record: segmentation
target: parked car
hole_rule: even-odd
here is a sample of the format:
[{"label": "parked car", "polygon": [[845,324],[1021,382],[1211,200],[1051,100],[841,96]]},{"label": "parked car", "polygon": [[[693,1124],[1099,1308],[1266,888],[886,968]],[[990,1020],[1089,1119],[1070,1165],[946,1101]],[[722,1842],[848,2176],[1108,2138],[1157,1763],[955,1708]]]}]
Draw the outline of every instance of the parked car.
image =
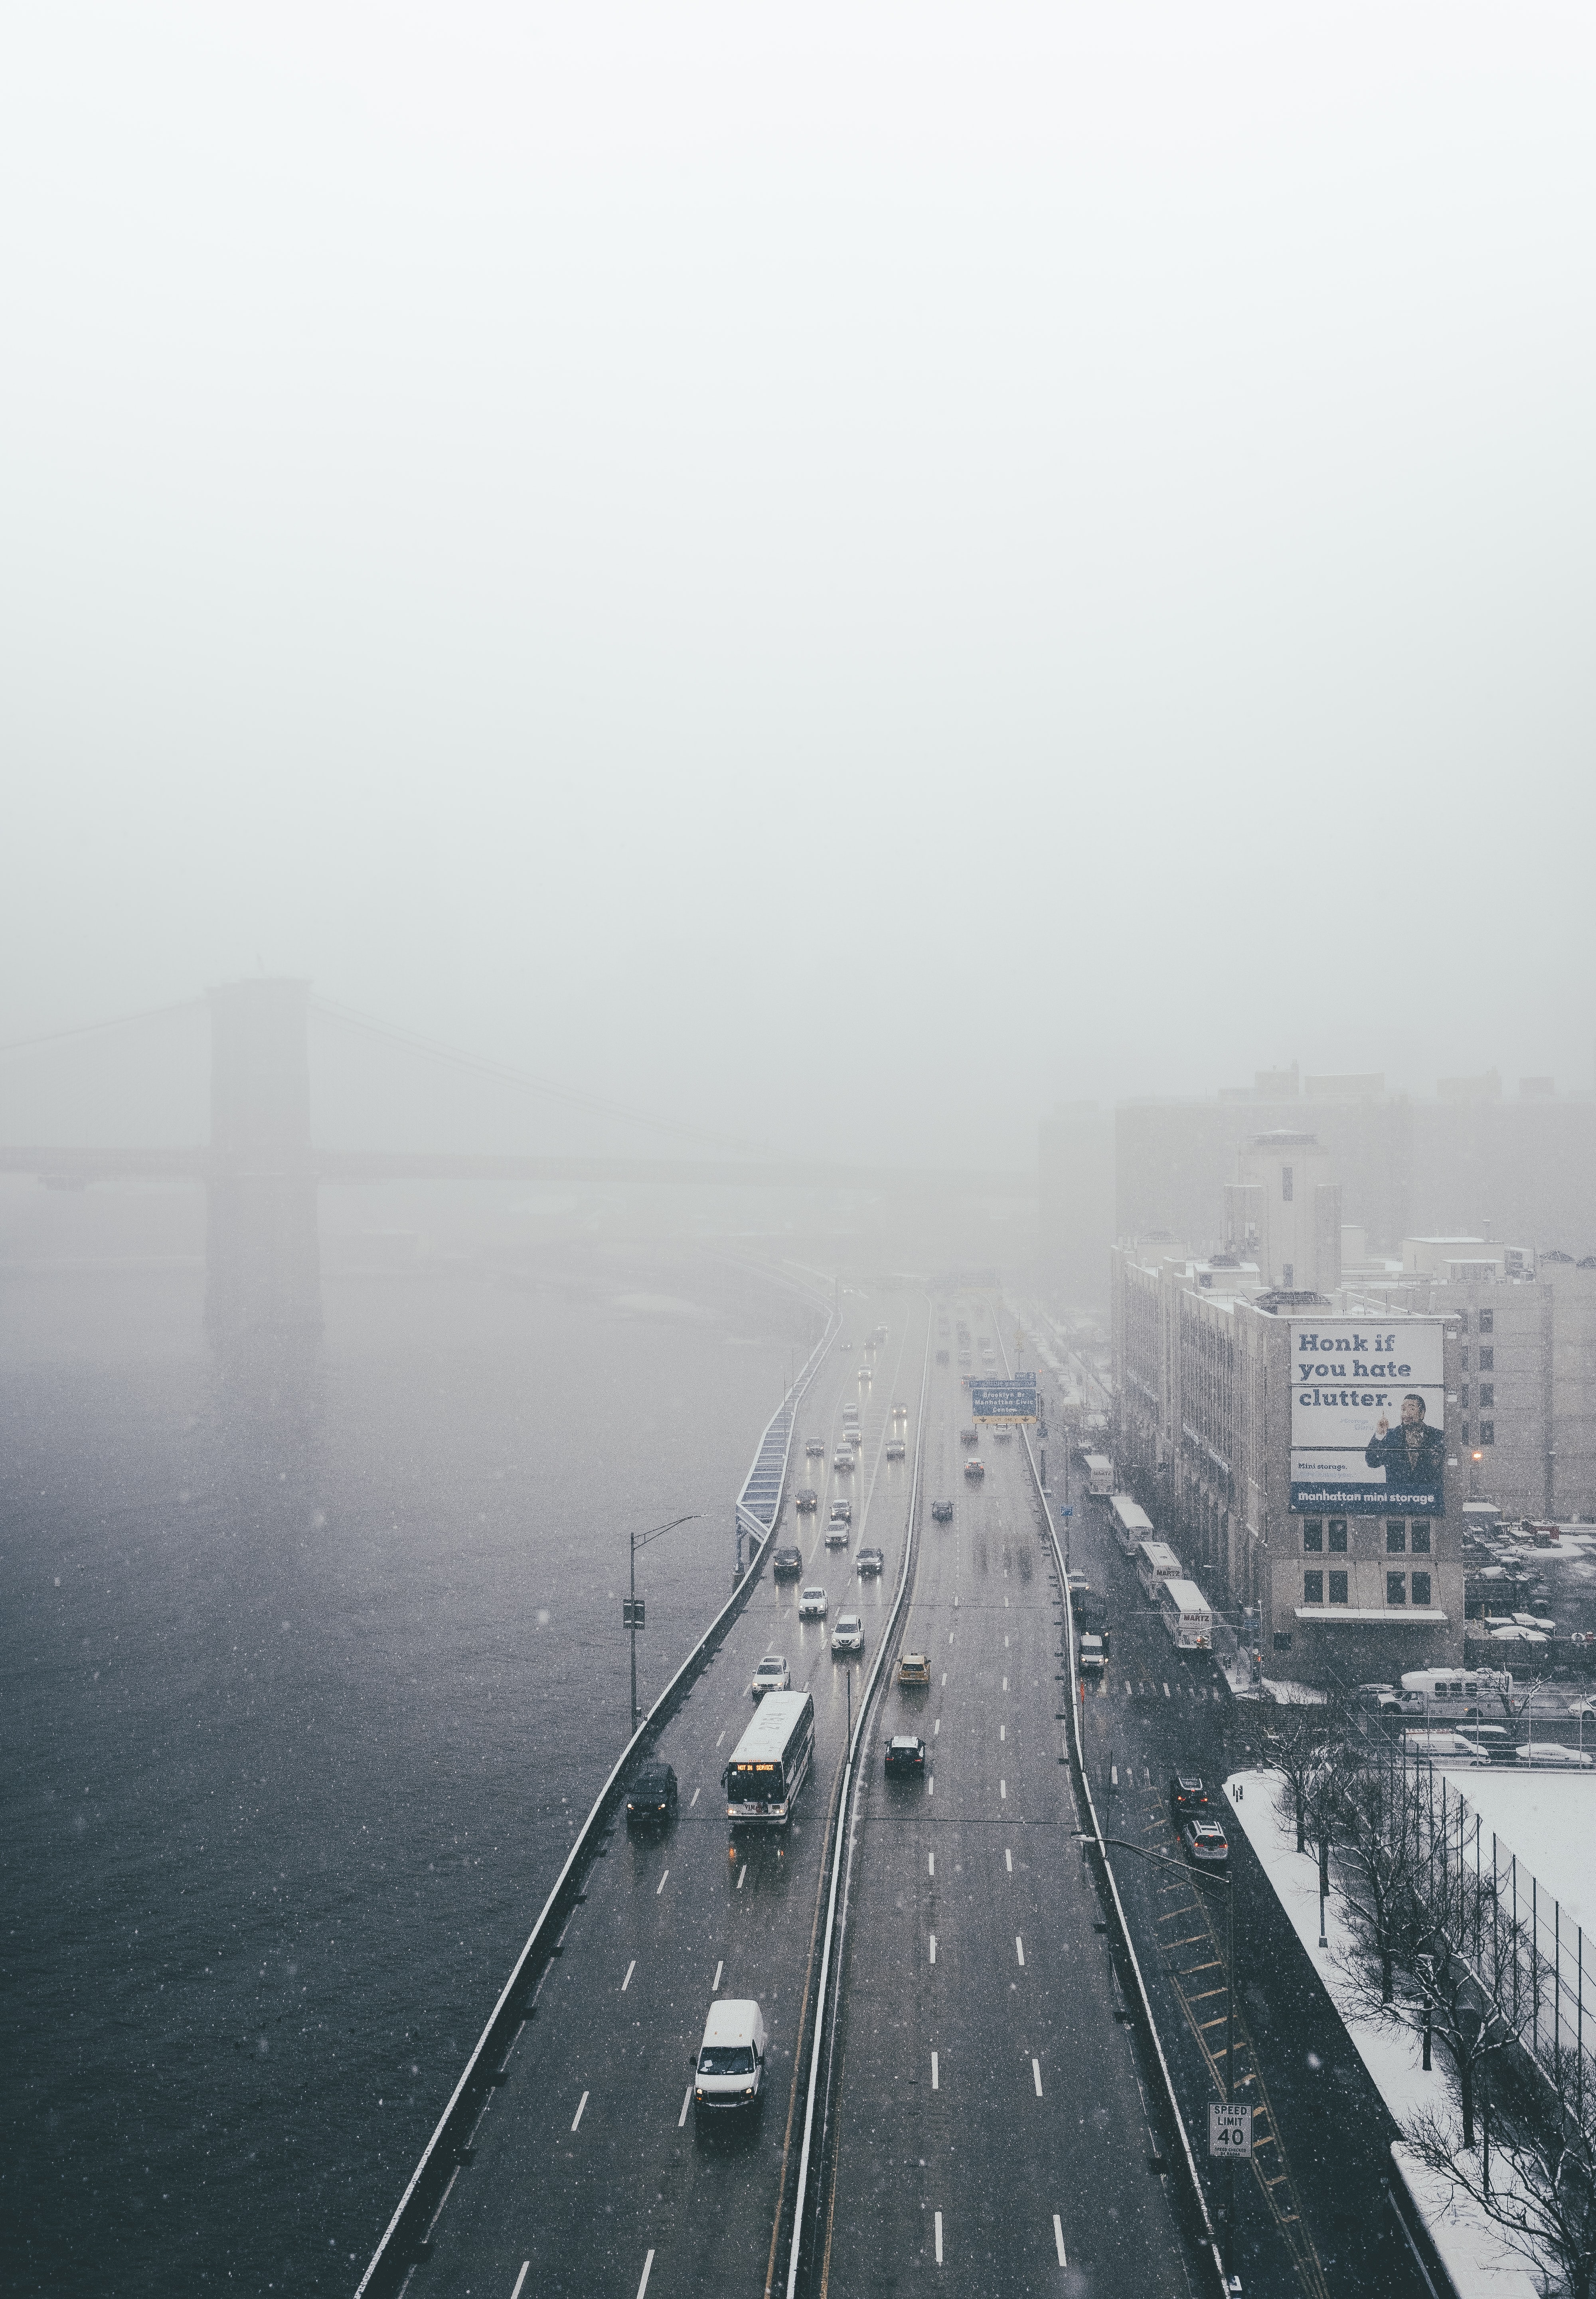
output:
[{"label": "parked car", "polygon": [[763,1657],[755,1671],[750,1687],[751,1696],[757,1700],[762,1698],[767,1692],[790,1690],[790,1673],[784,1656],[772,1654]]},{"label": "parked car", "polygon": [[930,1673],[928,1659],[925,1654],[905,1651],[901,1655],[897,1680],[900,1687],[919,1689],[928,1688],[930,1683]]},{"label": "parked car", "polygon": [[1181,1842],[1189,1857],[1201,1863],[1215,1864],[1227,1862],[1228,1844],[1223,1827],[1216,1822],[1191,1814],[1182,1822],[1179,1832]]},{"label": "parked car", "polygon": [[879,1576],[884,1571],[884,1553],[879,1547],[868,1546],[856,1552],[856,1571],[860,1577]]},{"label": "parked car", "polygon": [[811,1513],[817,1510],[819,1495],[815,1490],[808,1487],[798,1489],[794,1496],[794,1506],[796,1513]]},{"label": "parked car", "polygon": [[801,1574],[802,1567],[802,1553],[797,1546],[785,1545],[775,1549],[772,1559],[772,1576],[777,1580],[796,1577]]},{"label": "parked car", "polygon": [[923,1776],[926,1764],[926,1745],[923,1739],[915,1735],[896,1735],[888,1739],[885,1754],[885,1772],[887,1778]]},{"label": "parked car", "polygon": [[628,1827],[664,1827],[677,1814],[678,1789],[675,1771],[669,1764],[651,1763],[642,1767],[628,1794],[626,1814]]},{"label": "parked car", "polygon": [[801,1619],[825,1619],[827,1609],[827,1592],[820,1584],[810,1584],[803,1589],[799,1602],[799,1615]]},{"label": "parked car", "polygon": [[937,1499],[933,1502],[931,1512],[933,1521],[938,1523],[950,1523],[953,1520],[954,1509],[952,1499]]},{"label": "parked car", "polygon": [[833,1629],[831,1639],[831,1648],[834,1655],[861,1653],[864,1642],[862,1620],[860,1615],[844,1614],[839,1616]]}]

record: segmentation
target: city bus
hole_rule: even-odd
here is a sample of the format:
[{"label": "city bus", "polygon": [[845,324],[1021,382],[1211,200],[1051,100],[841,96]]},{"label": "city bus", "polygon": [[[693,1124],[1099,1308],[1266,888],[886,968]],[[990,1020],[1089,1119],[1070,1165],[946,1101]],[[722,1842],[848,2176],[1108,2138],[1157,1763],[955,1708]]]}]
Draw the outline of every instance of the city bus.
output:
[{"label": "city bus", "polygon": [[1161,1618],[1176,1647],[1183,1649],[1212,1649],[1212,1614],[1201,1589],[1189,1580],[1176,1578],[1160,1581],[1157,1593]]},{"label": "city bus", "polygon": [[727,1815],[732,1830],[756,1828],[785,1830],[790,1823],[794,1803],[811,1766],[814,1739],[814,1704],[809,1692],[768,1693],[736,1747],[722,1777],[727,1797]]},{"label": "city bus", "polygon": [[1160,1582],[1182,1578],[1183,1569],[1179,1557],[1168,1544],[1155,1538],[1144,1538],[1137,1546],[1135,1561],[1138,1579],[1145,1594],[1156,1602]]},{"label": "city bus", "polygon": [[1090,1497],[1110,1498],[1113,1492],[1114,1473],[1111,1458],[1099,1452],[1085,1451],[1081,1456],[1086,1476],[1086,1489]]},{"label": "city bus", "polygon": [[1155,1529],[1144,1510],[1127,1495],[1121,1493],[1111,1496],[1110,1504],[1110,1516],[1115,1536],[1126,1557],[1133,1558],[1141,1541],[1156,1538]]}]

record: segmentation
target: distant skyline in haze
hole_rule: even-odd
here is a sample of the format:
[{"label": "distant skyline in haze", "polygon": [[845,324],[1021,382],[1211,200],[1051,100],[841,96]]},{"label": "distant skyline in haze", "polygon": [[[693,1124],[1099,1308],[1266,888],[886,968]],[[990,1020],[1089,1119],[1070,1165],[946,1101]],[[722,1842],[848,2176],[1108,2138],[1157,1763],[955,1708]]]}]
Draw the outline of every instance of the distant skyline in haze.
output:
[{"label": "distant skyline in haze", "polygon": [[1055,1102],[1243,1085],[1260,1067],[1383,1073],[1395,1091],[1490,1068],[1592,1086],[1586,923],[1592,726],[1592,265],[1596,27],[1574,7],[1266,9],[826,6],[783,18],[714,5],[657,12],[154,4],[18,9],[0,49],[0,232],[9,283],[2,741],[8,768],[0,1040],[175,1000],[256,969],[310,976],[320,995],[589,1093],[808,1156],[1015,1163]]}]

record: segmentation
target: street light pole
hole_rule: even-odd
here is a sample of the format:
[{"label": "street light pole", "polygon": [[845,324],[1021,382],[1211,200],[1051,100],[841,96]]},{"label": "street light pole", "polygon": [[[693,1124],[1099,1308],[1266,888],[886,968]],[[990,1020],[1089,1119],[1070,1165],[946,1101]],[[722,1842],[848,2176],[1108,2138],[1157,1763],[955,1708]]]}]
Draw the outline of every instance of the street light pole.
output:
[{"label": "street light pole", "polygon": [[623,1604],[623,1623],[630,1631],[631,1734],[636,1737],[639,1722],[636,1674],[636,1635],[641,1620],[642,1600],[637,1598],[636,1588],[636,1557],[637,1551],[656,1539],[686,1523],[694,1521],[698,1513],[692,1513],[644,1531],[628,1533],[629,1568],[628,1594]]}]

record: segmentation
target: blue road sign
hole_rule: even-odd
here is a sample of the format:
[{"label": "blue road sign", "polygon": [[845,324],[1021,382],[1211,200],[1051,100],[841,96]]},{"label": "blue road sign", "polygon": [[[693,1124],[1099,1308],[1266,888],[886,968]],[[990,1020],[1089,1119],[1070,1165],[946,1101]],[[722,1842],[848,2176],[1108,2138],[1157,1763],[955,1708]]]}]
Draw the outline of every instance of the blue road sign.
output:
[{"label": "blue road sign", "polygon": [[1036,1385],[1034,1373],[1010,1379],[977,1379],[971,1382],[971,1412],[975,1421],[1033,1422],[1036,1417]]}]

